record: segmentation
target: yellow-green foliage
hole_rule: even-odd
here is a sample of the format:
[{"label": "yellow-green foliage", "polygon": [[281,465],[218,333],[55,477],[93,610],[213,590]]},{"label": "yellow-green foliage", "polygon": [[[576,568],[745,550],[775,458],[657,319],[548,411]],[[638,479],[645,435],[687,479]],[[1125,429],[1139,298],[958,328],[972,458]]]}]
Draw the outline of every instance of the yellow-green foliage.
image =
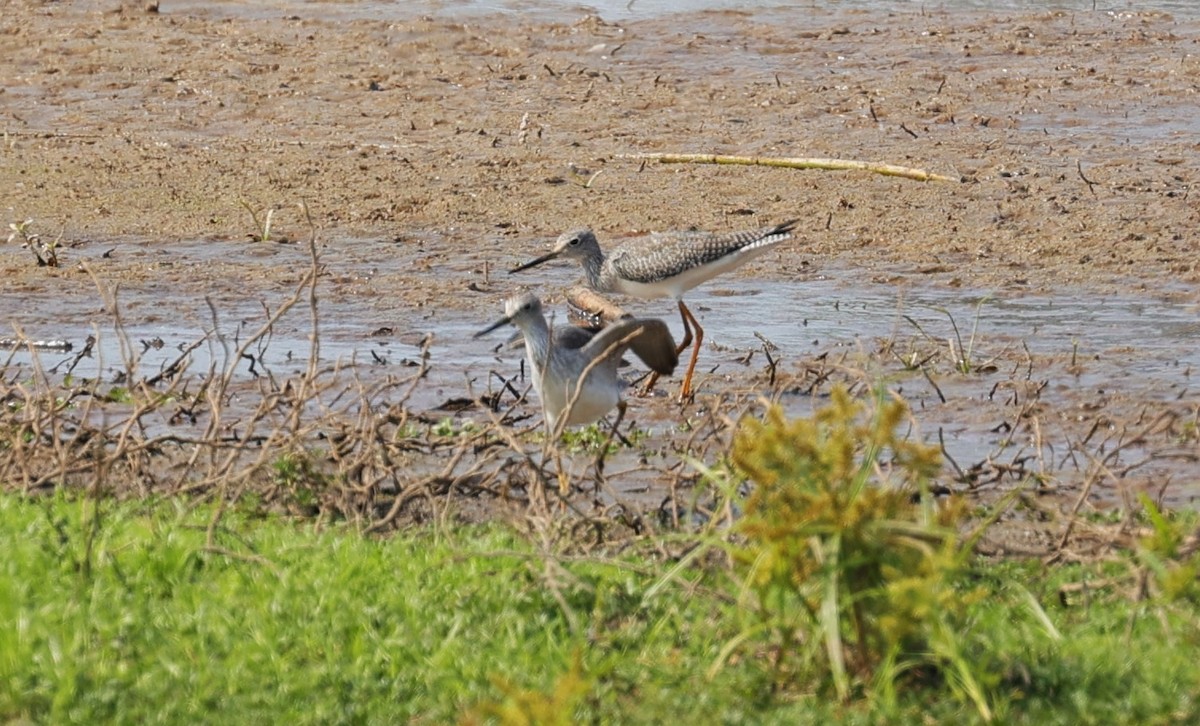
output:
[{"label": "yellow-green foliage", "polygon": [[1195,603],[1200,601],[1200,552],[1191,540],[1194,536],[1194,519],[1189,518],[1182,522],[1172,519],[1158,507],[1142,492],[1139,497],[1152,526],[1151,532],[1140,540],[1137,552],[1140,560],[1153,577],[1159,595],[1169,601],[1183,600]]},{"label": "yellow-green foliage", "polygon": [[591,689],[591,681],[584,675],[581,655],[576,651],[570,670],[558,676],[550,693],[518,688],[503,679],[494,679],[494,683],[506,694],[502,701],[485,703],[465,715],[460,723],[464,726],[487,722],[508,726],[568,726],[577,722],[574,713],[578,705]]},{"label": "yellow-green foliage", "polygon": [[792,661],[795,668],[813,664],[827,669],[840,696],[848,697],[853,679],[860,684],[878,681],[880,668],[891,663],[893,675],[918,666],[948,667],[965,694],[986,714],[986,702],[957,646],[956,624],[970,598],[955,587],[965,561],[957,526],[965,512],[961,502],[935,503],[924,486],[940,470],[941,458],[938,448],[903,439],[896,433],[907,417],[907,406],[898,399],[881,400],[870,410],[840,387],[833,390],[830,404],[809,418],[787,420],[777,406],[768,411],[764,421],[744,420],[736,435],[732,453],[734,466],[754,483],[739,530],[746,540],[738,555],[779,648],[777,663]]}]

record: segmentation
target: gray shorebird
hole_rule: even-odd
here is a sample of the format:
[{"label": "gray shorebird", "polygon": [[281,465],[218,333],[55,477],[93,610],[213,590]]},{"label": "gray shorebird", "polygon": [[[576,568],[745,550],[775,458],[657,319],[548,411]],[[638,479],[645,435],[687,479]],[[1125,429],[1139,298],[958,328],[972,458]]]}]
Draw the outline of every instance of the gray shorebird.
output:
[{"label": "gray shorebird", "polygon": [[[615,292],[643,299],[670,297],[677,302],[684,328],[684,336],[676,351],[680,353],[695,341],[679,397],[681,403],[692,396],[691,382],[705,332],[682,300],[683,293],[720,274],[736,268],[790,237],[798,220],[791,220],[775,226],[725,233],[690,231],[653,233],[624,242],[606,256],[601,249],[593,231],[585,228],[568,232],[560,236],[550,252],[511,270],[510,275],[559,257],[578,260],[583,269],[588,287],[599,293]],[[643,391],[648,393],[657,379],[657,374],[650,379]]]},{"label": "gray shorebird", "polygon": [[624,384],[618,376],[618,367],[624,352],[629,349],[657,374],[670,375],[678,364],[678,352],[668,326],[659,319],[623,319],[597,332],[568,325],[551,328],[544,317],[539,299],[530,292],[513,295],[505,302],[505,316],[474,335],[479,338],[506,324],[515,325],[522,333],[534,385],[539,394],[548,430],[557,434],[560,416],[566,415],[562,425],[589,423],[602,417],[615,407],[619,409],[618,424],[623,416],[625,404],[619,396]]}]

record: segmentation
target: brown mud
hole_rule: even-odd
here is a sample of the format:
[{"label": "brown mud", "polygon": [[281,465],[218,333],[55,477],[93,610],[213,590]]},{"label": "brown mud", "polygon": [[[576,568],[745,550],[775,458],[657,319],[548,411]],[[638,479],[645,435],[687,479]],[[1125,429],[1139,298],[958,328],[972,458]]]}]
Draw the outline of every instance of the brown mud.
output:
[{"label": "brown mud", "polygon": [[[0,334],[81,340],[93,326],[111,326],[113,312],[95,285],[117,291],[122,326],[136,337],[190,339],[252,327],[300,285],[310,266],[307,239],[317,236],[323,356],[354,356],[365,379],[390,377],[420,356],[420,342],[433,335],[427,383],[406,402],[421,411],[497,388],[519,360],[467,338],[499,313],[502,297],[522,282],[556,305],[576,271],[552,266],[516,280],[502,273],[569,227],[592,225],[604,240],[649,229],[730,229],[800,218],[797,239],[689,297],[709,332],[697,403],[681,412],[666,396],[633,403],[635,421],[648,429],[663,470],[679,478],[678,451],[714,458],[733,418],[763,393],[802,413],[831,380],[886,381],[910,400],[921,436],[946,444],[952,488],[1003,489],[1026,480],[1064,506],[1128,503],[1138,489],[1186,503],[1198,493],[1197,397],[1191,383],[1200,299],[1197,96],[1200,89],[1200,24],[1159,13],[1049,12],[1033,14],[853,11],[710,12],[618,23],[580,12],[554,21],[513,16],[368,19],[337,11],[341,4],[188,4],[8,2],[0,21],[0,186],[5,219],[58,242],[59,267],[41,267],[16,238],[0,248]],[[907,165],[962,179],[957,183],[924,183],[866,173],[643,163],[621,156],[649,152],[706,152],[752,156],[833,157]],[[275,366],[301,371],[310,332],[307,310],[276,332]],[[642,474],[628,487],[659,503],[663,479]],[[698,420],[723,428],[710,445],[694,447]],[[637,303],[637,312],[677,320],[669,303]],[[271,211],[269,242],[254,241]]]}]

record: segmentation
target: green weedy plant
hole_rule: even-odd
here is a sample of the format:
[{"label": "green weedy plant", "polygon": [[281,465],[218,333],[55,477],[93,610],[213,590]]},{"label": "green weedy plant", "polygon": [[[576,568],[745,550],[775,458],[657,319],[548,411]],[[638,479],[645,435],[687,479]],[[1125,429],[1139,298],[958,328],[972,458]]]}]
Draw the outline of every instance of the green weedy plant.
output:
[{"label": "green weedy plant", "polygon": [[1140,540],[1136,549],[1137,558],[1150,576],[1156,594],[1169,602],[1183,601],[1192,604],[1200,603],[1200,547],[1197,537],[1195,517],[1186,517],[1181,520],[1171,518],[1157,507],[1144,492],[1140,492],[1139,497],[1151,526],[1151,532]]},{"label": "green weedy plant", "polygon": [[[622,439],[612,434],[608,422],[596,422],[575,430],[569,429],[563,432],[560,440],[571,453],[599,453],[603,447],[605,454],[611,454],[619,451],[622,445]],[[622,438],[630,444],[636,444],[646,439],[648,435],[647,430],[634,428],[629,430]]]},{"label": "green weedy plant", "polygon": [[962,585],[971,548],[958,535],[966,504],[956,499],[940,505],[928,494],[927,483],[942,466],[938,448],[904,440],[896,432],[908,411],[902,400],[878,398],[870,413],[841,386],[832,390],[831,403],[808,418],[787,420],[778,406],[770,409],[763,420],[743,420],[735,437],[731,458],[737,470],[754,482],[737,530],[745,541],[734,553],[744,569],[744,594],[757,595],[759,622],[728,645],[717,664],[743,642],[765,634],[771,639],[777,679],[795,679],[821,672],[842,700],[849,700],[857,688],[874,687],[878,696],[894,703],[896,685],[904,678],[912,684],[945,682],[987,721],[993,717],[982,677],[976,673],[963,644],[968,625],[966,609],[982,595]]},{"label": "green weedy plant", "polygon": [[304,511],[314,514],[320,510],[322,502],[322,494],[329,486],[328,477],[319,471],[311,455],[303,449],[284,453],[274,459],[270,465],[271,481],[284,491],[293,505]]},{"label": "green weedy plant", "polygon": [[577,723],[576,710],[591,689],[592,683],[583,670],[581,654],[576,650],[570,669],[558,677],[549,692],[518,688],[503,678],[493,678],[494,685],[505,693],[503,700],[483,703],[463,715],[459,726],[471,726],[482,723],[498,723],[504,726],[568,726]]},{"label": "green weedy plant", "polygon": [[458,421],[449,417],[445,417],[433,426],[430,430],[432,434],[441,437],[452,437],[473,434],[476,430],[476,424],[469,420]]}]

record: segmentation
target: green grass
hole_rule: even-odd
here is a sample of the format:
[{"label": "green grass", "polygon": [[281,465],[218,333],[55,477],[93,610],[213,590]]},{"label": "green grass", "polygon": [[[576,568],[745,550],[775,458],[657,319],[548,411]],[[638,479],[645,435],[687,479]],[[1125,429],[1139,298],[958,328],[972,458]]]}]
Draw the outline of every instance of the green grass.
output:
[{"label": "green grass", "polygon": [[[643,560],[563,561],[548,581],[543,560],[524,537],[501,525],[415,532],[375,540],[341,528],[315,532],[310,524],[233,512],[222,518],[215,551],[205,546],[211,510],[186,510],[177,503],[102,503],[98,520],[90,502],[56,497],[35,500],[0,495],[0,719],[55,723],[445,723],[483,712],[480,704],[546,698],[571,677],[583,680],[574,715],[578,720],[608,723],[800,723],[973,722],[973,710],[928,681],[897,689],[893,698],[858,699],[842,707],[826,688],[773,687],[767,642],[747,642],[711,679],[706,676],[722,648],[749,623],[743,606],[713,592],[737,593],[722,571],[703,572],[703,589],[669,585],[646,597],[667,566]],[[990,686],[1001,721],[1012,723],[1162,723],[1196,720],[1200,672],[1197,619],[1189,604],[1141,605],[1100,593],[1068,609],[1056,603],[1057,586],[1088,574],[1079,565],[1044,572],[1036,565],[1009,563],[981,567],[976,579],[991,595],[973,606],[966,639],[1005,676]],[[1062,637],[1054,640],[1013,583],[1020,583],[1042,603]]]},{"label": "green grass", "polygon": [[[1195,656],[1200,642],[1200,620],[1194,606],[1130,601],[1127,592],[1096,591],[1089,596],[1073,595],[1071,607],[1058,603],[1058,588],[1065,583],[1074,583],[1126,571],[1123,564],[1109,565],[1101,573],[1096,566],[1058,566],[1043,574],[1038,565],[1010,562],[988,566],[980,575],[997,600],[978,606],[975,638],[987,639],[1006,674],[1007,707],[1003,722],[1037,724],[1196,723],[1200,717],[1200,664]],[[1045,607],[1053,625],[1063,636],[1058,640],[1042,637],[1046,628],[1031,618],[1017,617],[1012,605],[1022,600],[1017,586],[1024,584]]]}]

